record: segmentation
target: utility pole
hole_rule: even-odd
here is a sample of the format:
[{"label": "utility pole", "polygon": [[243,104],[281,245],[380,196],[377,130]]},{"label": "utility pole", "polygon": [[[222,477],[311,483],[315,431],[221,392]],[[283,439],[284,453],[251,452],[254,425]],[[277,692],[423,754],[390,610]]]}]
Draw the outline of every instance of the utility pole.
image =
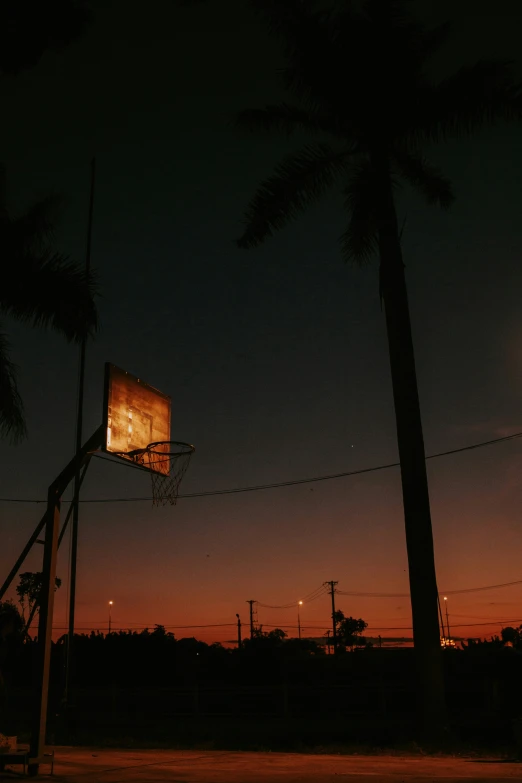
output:
[{"label": "utility pole", "polygon": [[448,605],[448,601],[447,597],[444,597],[445,606],[446,612],[446,625],[448,637],[448,645],[450,642],[450,627],[449,622]]},{"label": "utility pole", "polygon": [[252,599],[247,601],[249,605],[250,609],[249,608],[250,620],[250,638],[253,639],[254,635],[254,630],[253,607],[256,602],[256,601]]},{"label": "utility pole", "polygon": [[439,613],[441,627],[441,631],[442,643],[445,644],[446,634],[444,624],[440,601],[440,597],[441,596],[437,595],[437,598]]},{"label": "utility pole", "polygon": [[[79,512],[79,498],[81,481],[80,470],[80,462],[74,480],[73,505],[73,516],[71,532],[69,593],[68,633],[66,652],[64,694],[65,703],[67,703],[69,692],[75,619],[76,585],[78,534]],[[82,442],[86,349],[87,337],[81,340],[79,368],[76,431],[76,453],[80,453]],[[85,261],[85,275],[88,280],[91,266],[91,253],[96,165],[94,157],[91,162],[90,194],[88,216],[86,252]]]},{"label": "utility pole", "polygon": [[324,587],[328,587],[328,591],[331,595],[332,609],[332,638],[334,653],[335,655],[337,652],[337,638],[335,616],[336,611],[335,606],[335,587],[339,582],[332,580],[324,583]]},{"label": "utility pole", "polygon": [[330,635],[331,631],[328,629],[326,633],[327,639],[327,653],[329,656],[331,652],[330,647]]},{"label": "utility pole", "polygon": [[240,617],[238,613],[236,613],[237,621],[237,637],[238,649],[241,649],[242,645],[241,628],[241,622]]}]

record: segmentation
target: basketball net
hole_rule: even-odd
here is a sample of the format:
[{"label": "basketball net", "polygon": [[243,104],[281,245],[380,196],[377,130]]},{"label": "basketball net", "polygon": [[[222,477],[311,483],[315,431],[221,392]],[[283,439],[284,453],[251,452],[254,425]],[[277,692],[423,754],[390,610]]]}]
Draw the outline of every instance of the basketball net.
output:
[{"label": "basketball net", "polygon": [[144,450],[136,461],[149,469],[151,477],[153,501],[153,506],[175,505],[177,501],[181,482],[188,468],[194,449],[191,445],[178,442],[151,444]]}]

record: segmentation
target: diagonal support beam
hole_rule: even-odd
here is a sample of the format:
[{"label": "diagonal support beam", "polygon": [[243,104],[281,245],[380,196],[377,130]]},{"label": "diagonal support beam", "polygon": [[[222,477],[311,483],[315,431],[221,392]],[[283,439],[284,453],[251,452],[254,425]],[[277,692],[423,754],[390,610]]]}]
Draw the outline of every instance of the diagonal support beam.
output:
[{"label": "diagonal support beam", "polygon": [[43,601],[40,609],[35,678],[36,685],[31,738],[29,770],[31,774],[36,774],[40,763],[44,759],[46,732],[52,639],[52,630],[54,606],[56,569],[59,533],[61,496],[78,471],[90,457],[90,453],[103,444],[104,428],[102,424],[73,458],[50,486],[48,492],[48,503],[46,515],[46,527],[42,583],[42,593]]},{"label": "diagonal support beam", "polygon": [[22,565],[45,525],[47,517],[47,511],[46,511],[34,531],[13,567],[2,585],[0,589],[0,601],[9,588],[13,580],[19,571]]},{"label": "diagonal support beam", "polygon": [[[37,541],[39,536],[45,525],[47,517],[47,509],[42,518],[38,524],[11,570],[0,588],[0,601],[1,601],[24,562],[33,546]],[[58,543],[59,547],[67,527],[73,508],[72,503],[66,515],[65,521],[59,536]],[[90,460],[90,453],[86,460],[80,480],[80,488],[85,477]],[[27,628],[28,628],[34,616],[34,612],[32,610]]]},{"label": "diagonal support beam", "polygon": [[[58,549],[60,547],[74,508],[74,501],[70,506],[58,538]],[[33,621],[34,617],[40,606],[40,601],[38,598],[34,603],[27,622],[23,632],[24,636],[28,634],[30,628]],[[78,490],[81,488],[89,466],[92,454],[88,454],[85,459],[85,463],[83,467],[83,471],[80,478]]]}]

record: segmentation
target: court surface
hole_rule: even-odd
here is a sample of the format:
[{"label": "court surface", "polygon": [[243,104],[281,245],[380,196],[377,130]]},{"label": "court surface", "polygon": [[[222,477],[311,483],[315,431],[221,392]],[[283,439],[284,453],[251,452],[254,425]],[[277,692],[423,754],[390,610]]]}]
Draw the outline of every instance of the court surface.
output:
[{"label": "court surface", "polygon": [[[301,754],[212,751],[142,750],[120,750],[68,747],[56,747],[55,753],[54,780],[68,783],[87,783],[94,780],[103,783],[119,783],[168,781],[188,783],[261,783],[265,781],[292,783],[337,783],[357,781],[368,783],[417,783],[491,781],[500,782],[522,780],[522,763],[483,759],[441,758],[382,756],[307,755]],[[47,777],[48,767],[41,765],[39,780],[53,780]]]}]

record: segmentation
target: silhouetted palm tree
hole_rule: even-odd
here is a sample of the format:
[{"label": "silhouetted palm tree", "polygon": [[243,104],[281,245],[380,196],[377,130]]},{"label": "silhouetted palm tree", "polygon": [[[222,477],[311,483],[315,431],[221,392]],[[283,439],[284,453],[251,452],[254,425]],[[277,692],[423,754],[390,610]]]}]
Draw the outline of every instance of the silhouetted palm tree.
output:
[{"label": "silhouetted palm tree", "polygon": [[280,162],[272,176],[262,183],[247,209],[245,230],[238,243],[243,249],[258,245],[316,201],[327,189],[337,187],[344,201],[348,221],[340,242],[344,260],[361,264],[376,255],[380,262],[380,291],[385,310],[400,459],[419,692],[426,732],[434,733],[445,719],[437,603],[437,590],[424,445],[404,269],[394,194],[401,180],[413,186],[428,203],[448,207],[454,198],[449,180],[422,155],[421,144],[469,134],[486,123],[521,117],[521,91],[509,63],[488,60],[463,68],[436,84],[429,79],[424,66],[448,38],[448,24],[427,31],[412,15],[405,0],[364,0],[358,3],[346,0],[325,12],[324,4],[301,0],[250,0],[250,4],[265,17],[271,30],[283,40],[287,64],[281,73],[284,85],[297,101],[240,113],[240,126],[264,131],[307,132],[321,137]]},{"label": "silhouetted palm tree", "polygon": [[[55,197],[48,197],[38,201],[19,216],[11,216],[6,205],[4,175],[0,170],[0,292],[0,313],[36,327],[50,328],[61,333],[70,341],[79,341],[95,332],[97,325],[97,315],[94,297],[96,292],[93,277],[87,277],[82,268],[56,251],[53,246],[53,223],[58,201]],[[14,441],[26,435],[22,401],[17,387],[15,367],[9,357],[9,344],[4,329],[0,323],[0,436],[10,436]]]},{"label": "silhouetted palm tree", "polygon": [[[4,170],[0,166],[0,312],[37,327],[50,327],[62,333],[69,341],[79,341],[96,331],[97,317],[94,298],[95,291],[92,277],[87,278],[81,268],[53,249],[53,225],[58,199],[51,197],[41,199],[19,216],[12,217],[7,208]],[[83,33],[90,18],[86,4],[80,0],[13,0],[0,4],[0,75],[11,76],[36,65],[46,50],[61,50]],[[9,357],[9,342],[0,322],[0,436],[10,436],[14,441],[26,435],[22,401],[17,386],[15,368]]]}]

